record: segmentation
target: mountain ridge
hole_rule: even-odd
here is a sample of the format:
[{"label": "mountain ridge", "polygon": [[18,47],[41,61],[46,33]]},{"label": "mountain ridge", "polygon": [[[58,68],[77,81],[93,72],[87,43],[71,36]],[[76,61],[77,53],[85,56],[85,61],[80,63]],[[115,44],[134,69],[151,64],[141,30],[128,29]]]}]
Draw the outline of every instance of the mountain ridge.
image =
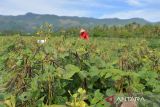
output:
[{"label": "mountain ridge", "polygon": [[[47,14],[37,14],[29,12],[23,15],[0,15],[0,30],[1,32],[6,31],[15,31],[28,32],[32,32],[36,29],[33,29],[39,26],[45,22],[49,22],[47,23],[53,24],[56,29],[62,28],[79,27],[92,27],[98,25],[105,25],[103,24],[110,26],[118,25],[119,26],[124,25],[135,22],[141,24],[141,25],[150,24],[155,24],[152,22],[150,22],[142,18],[134,18],[128,19],[110,18],[98,19],[90,17],[86,17],[70,16],[62,16]],[[158,21],[157,23],[159,23]]]}]

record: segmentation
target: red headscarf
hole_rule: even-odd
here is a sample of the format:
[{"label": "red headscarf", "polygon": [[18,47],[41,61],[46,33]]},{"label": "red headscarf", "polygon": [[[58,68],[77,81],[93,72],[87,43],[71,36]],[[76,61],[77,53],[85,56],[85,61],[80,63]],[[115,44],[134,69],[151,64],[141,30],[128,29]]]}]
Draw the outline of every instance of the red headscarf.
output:
[{"label": "red headscarf", "polygon": [[82,39],[89,40],[89,35],[87,31],[86,31],[82,28],[80,31],[80,38]]}]

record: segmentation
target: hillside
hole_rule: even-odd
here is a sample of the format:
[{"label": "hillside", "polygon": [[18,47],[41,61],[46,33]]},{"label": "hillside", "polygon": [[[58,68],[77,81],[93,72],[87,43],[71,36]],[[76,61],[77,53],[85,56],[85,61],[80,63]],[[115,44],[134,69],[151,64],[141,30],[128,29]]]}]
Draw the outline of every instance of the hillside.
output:
[{"label": "hillside", "polygon": [[45,14],[43,15],[31,13],[28,13],[24,15],[12,16],[6,16],[0,15],[0,31],[15,31],[30,32],[32,31],[38,26],[45,22],[49,22],[49,23],[53,24],[56,29],[61,28],[73,27],[78,26],[82,26],[86,27],[98,25],[102,25],[105,24],[109,26],[116,25],[123,25],[128,24],[134,22],[141,24],[149,24],[150,22],[140,18],[124,19],[113,18],[99,19],[83,17],[79,17],[63,16],[51,15]]}]

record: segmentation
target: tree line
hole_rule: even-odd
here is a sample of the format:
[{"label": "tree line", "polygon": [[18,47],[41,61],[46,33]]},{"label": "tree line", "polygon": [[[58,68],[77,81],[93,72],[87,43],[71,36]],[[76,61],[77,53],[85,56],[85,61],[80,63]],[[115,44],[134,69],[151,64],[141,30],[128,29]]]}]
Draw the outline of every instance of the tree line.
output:
[{"label": "tree line", "polygon": [[[160,36],[160,25],[158,24],[151,24],[141,25],[137,23],[134,22],[123,26],[117,26],[99,25],[91,27],[85,27],[85,30],[86,28],[90,35],[90,36],[95,37],[114,37],[125,38],[134,37],[151,38],[159,38]],[[77,27],[65,28],[61,28],[54,30],[53,29],[52,35],[57,36],[73,37],[77,37],[75,36],[79,35],[79,29],[84,26],[79,26]],[[34,32],[27,32],[29,33],[19,31],[15,30],[17,31],[4,31],[0,32],[0,36],[10,35],[19,34],[23,36],[31,36],[36,35],[36,31]]]}]

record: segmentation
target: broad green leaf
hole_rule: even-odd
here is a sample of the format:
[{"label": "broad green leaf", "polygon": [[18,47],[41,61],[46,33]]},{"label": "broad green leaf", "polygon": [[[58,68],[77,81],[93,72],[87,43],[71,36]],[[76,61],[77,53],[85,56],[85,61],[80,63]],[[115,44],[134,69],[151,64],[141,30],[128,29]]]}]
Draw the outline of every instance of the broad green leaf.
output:
[{"label": "broad green leaf", "polygon": [[23,92],[19,97],[19,99],[23,102],[29,100],[31,98],[31,94],[28,92]]},{"label": "broad green leaf", "polygon": [[91,101],[92,104],[95,104],[102,100],[103,100],[103,96],[104,96],[101,92],[100,94],[100,90],[96,90],[94,96],[94,97]]},{"label": "broad green leaf", "polygon": [[106,94],[107,96],[111,96],[116,94],[116,90],[111,88],[109,89],[107,89]]},{"label": "broad green leaf", "polygon": [[99,69],[95,66],[92,66],[89,71],[89,75],[92,77],[95,76],[99,76],[100,70],[97,70]]},{"label": "broad green leaf", "polygon": [[105,76],[105,80],[106,79],[112,76],[112,74],[108,72]]},{"label": "broad green leaf", "polygon": [[88,76],[88,72],[86,71],[81,71],[78,73],[80,78],[82,79],[80,80],[84,80],[84,78],[85,78]]},{"label": "broad green leaf", "polygon": [[76,73],[80,72],[80,70],[77,66],[69,64],[65,66],[65,73],[63,75],[63,79],[71,79],[72,76]]}]

